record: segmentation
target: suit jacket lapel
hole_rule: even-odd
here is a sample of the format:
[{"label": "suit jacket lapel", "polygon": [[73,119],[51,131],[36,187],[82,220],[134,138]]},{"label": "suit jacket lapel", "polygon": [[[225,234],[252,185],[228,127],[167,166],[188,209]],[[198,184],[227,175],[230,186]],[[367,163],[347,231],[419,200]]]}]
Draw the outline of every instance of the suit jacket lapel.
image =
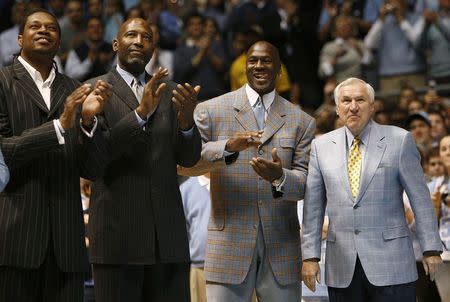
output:
[{"label": "suit jacket lapel", "polygon": [[286,114],[282,105],[282,101],[277,93],[269,111],[266,121],[263,135],[261,141],[263,145],[285,124],[285,118]]},{"label": "suit jacket lapel", "polygon": [[353,200],[350,187],[347,164],[347,151],[345,129],[343,126],[339,130],[335,138],[332,140],[336,147],[336,151],[330,154],[336,154],[338,159],[342,162],[338,166],[342,168],[339,174],[342,185],[348,195],[350,200]]},{"label": "suit jacket lapel", "polygon": [[30,97],[30,99],[38,108],[47,113],[50,113],[40,92],[35,83],[31,77],[28,72],[18,59],[14,59],[13,65],[13,69],[15,74],[15,76],[18,80],[17,82],[22,91]]},{"label": "suit jacket lapel", "polygon": [[67,90],[67,88],[64,84],[64,81],[62,76],[60,73],[56,73],[56,76],[52,84],[51,89],[51,97],[50,106],[51,106],[49,114],[48,112],[48,117],[51,117],[54,113],[58,111],[59,107],[63,104],[64,104],[66,97],[70,94]]},{"label": "suit jacket lapel", "polygon": [[123,79],[120,75],[115,68],[113,70],[109,72],[108,77],[108,81],[114,88],[114,92],[130,109],[135,110],[139,104],[139,103],[131,89]]},{"label": "suit jacket lapel", "polygon": [[236,98],[233,105],[235,109],[235,117],[241,126],[247,131],[258,131],[257,122],[245,91],[245,85],[236,91]]},{"label": "suit jacket lapel", "polygon": [[381,133],[379,125],[374,122],[370,122],[372,123],[371,127],[369,140],[366,152],[364,162],[365,160],[363,172],[358,195],[356,202],[357,203],[360,201],[373,177],[383,156],[386,146],[385,135]]}]

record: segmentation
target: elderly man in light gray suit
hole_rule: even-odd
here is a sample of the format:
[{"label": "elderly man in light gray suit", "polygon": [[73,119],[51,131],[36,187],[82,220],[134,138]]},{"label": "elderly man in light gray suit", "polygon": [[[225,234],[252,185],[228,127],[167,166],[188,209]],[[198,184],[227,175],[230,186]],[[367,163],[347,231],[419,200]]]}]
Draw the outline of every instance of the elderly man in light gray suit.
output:
[{"label": "elderly man in light gray suit", "polygon": [[420,156],[410,133],[397,127],[380,125],[370,120],[374,110],[374,92],[372,87],[359,79],[350,77],[335,88],[336,112],[344,122],[345,126],[322,136],[312,142],[308,177],[304,203],[302,248],[303,258],[302,276],[305,284],[314,291],[316,280],[320,282],[319,264],[322,226],[326,206],[329,219],[329,225],[326,250],[325,281],[328,286],[330,301],[403,301],[415,302],[415,282],[417,275],[414,255],[410,235],[405,218],[401,192],[405,190],[409,197],[416,217],[417,233],[424,256],[423,264],[432,279],[441,261],[440,254],[442,249],[432,205],[420,163]]}]

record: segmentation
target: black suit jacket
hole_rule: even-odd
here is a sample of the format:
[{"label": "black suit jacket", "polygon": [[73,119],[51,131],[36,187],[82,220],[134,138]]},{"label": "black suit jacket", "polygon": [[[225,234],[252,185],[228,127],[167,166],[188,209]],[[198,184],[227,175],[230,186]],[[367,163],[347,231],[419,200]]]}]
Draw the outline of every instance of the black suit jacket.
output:
[{"label": "black suit jacket", "polygon": [[156,111],[149,117],[145,128],[139,125],[134,111],[138,105],[138,101],[129,87],[115,69],[109,73],[91,81],[92,83],[99,79],[103,79],[112,85],[114,94],[104,108],[104,115],[101,119],[102,130],[109,143],[109,150],[92,150],[104,154],[105,167],[101,172],[98,180],[93,184],[90,202],[90,221],[88,227],[90,243],[90,259],[92,263],[113,264],[155,264],[155,246],[159,246],[160,262],[189,262],[189,249],[183,209],[177,179],[176,164],[191,167],[200,159],[201,139],[195,124],[192,137],[184,137],[178,128],[175,108],[171,100],[175,83],[168,82]]},{"label": "black suit jacket", "polygon": [[53,122],[62,113],[66,99],[79,83],[57,72],[51,88],[51,107],[49,111],[36,85],[23,65],[16,58],[13,64],[0,70],[0,145],[11,174],[10,181],[4,192],[0,194],[0,265],[33,268],[38,267],[44,260],[49,242],[52,242],[58,266],[64,271],[86,271],[88,267],[87,255],[84,240],[84,230],[80,197],[79,176],[88,177],[87,169],[88,164],[82,156],[82,146],[79,142],[80,136],[77,127],[67,130],[64,135],[65,145],[59,145]]}]

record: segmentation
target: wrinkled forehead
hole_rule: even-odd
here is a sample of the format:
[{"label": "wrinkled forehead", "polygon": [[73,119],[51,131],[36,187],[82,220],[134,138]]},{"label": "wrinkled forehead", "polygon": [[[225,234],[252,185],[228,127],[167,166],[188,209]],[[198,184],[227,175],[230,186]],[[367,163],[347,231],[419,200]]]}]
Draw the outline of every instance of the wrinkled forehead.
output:
[{"label": "wrinkled forehead", "polygon": [[152,31],[149,24],[144,20],[139,18],[134,18],[136,19],[131,19],[124,22],[121,26],[118,33],[118,36],[121,36],[130,31],[135,31],[141,33],[145,33],[151,35],[152,35]]}]

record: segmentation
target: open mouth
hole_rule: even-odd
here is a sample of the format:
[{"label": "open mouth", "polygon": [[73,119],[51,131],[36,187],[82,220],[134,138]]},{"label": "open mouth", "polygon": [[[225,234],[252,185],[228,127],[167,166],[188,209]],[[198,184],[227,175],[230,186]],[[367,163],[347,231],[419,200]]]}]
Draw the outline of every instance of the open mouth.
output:
[{"label": "open mouth", "polygon": [[45,43],[47,44],[52,42],[51,40],[46,37],[40,37],[38,38],[34,41],[41,43]]},{"label": "open mouth", "polygon": [[258,80],[267,80],[269,76],[267,73],[255,73],[254,75],[253,73],[254,78]]}]

